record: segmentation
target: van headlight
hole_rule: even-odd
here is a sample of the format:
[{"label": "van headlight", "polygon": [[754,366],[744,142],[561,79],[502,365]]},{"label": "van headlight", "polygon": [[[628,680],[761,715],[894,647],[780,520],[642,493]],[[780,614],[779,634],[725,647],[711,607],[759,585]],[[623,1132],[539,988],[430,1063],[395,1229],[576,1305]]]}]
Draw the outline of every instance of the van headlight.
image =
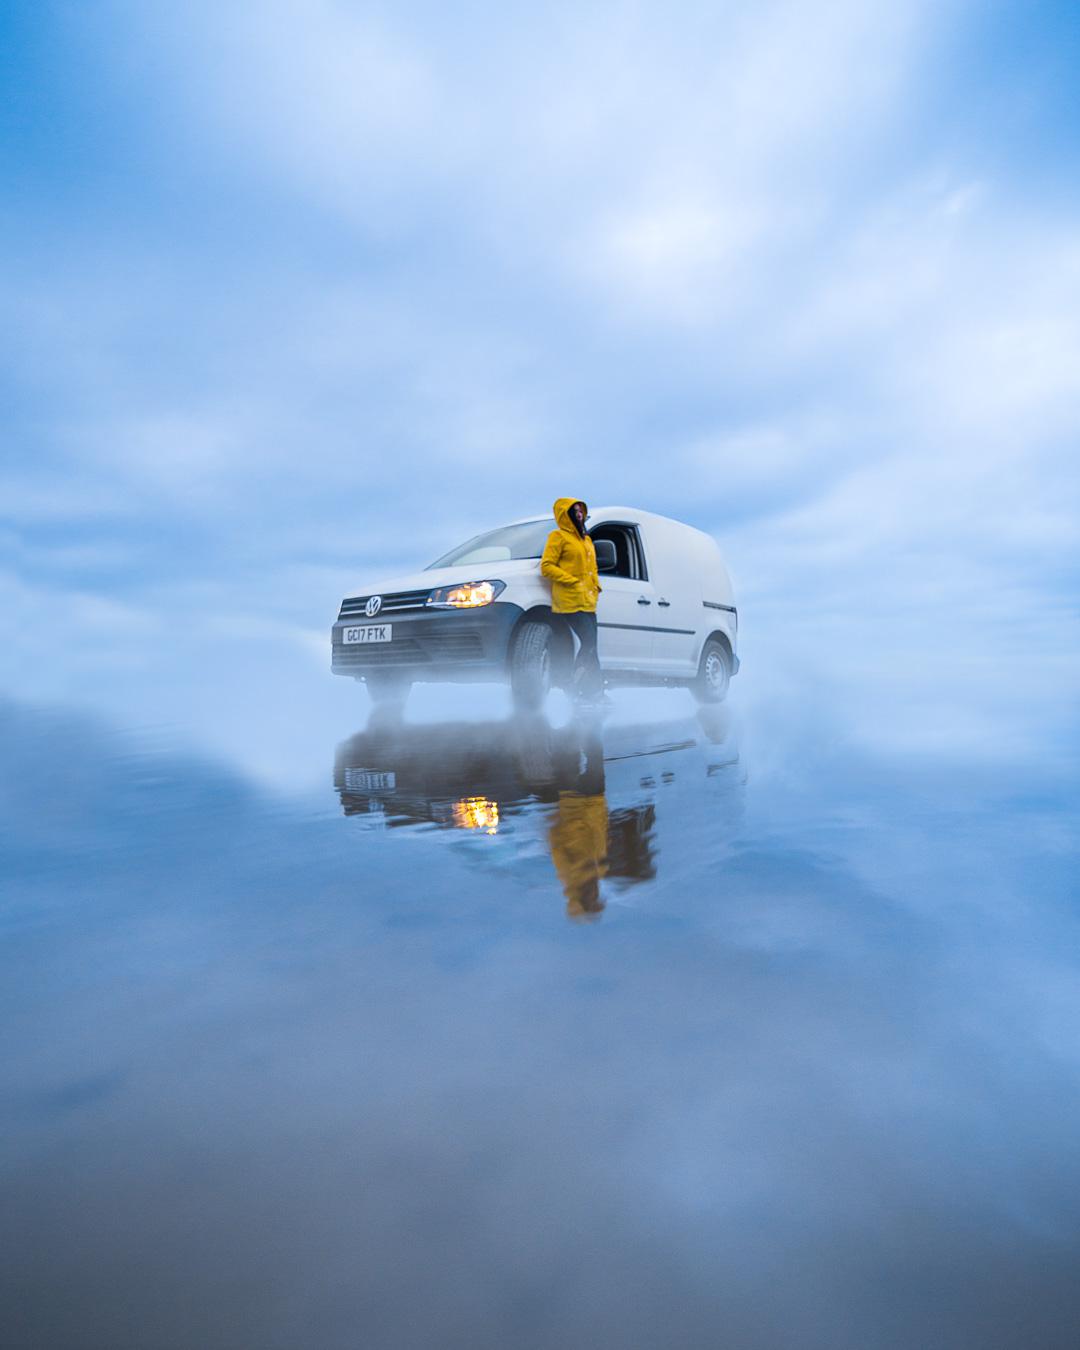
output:
[{"label": "van headlight", "polygon": [[472,582],[437,589],[432,591],[426,603],[432,607],[455,608],[463,609],[479,607],[491,604],[505,588],[505,583],[499,580],[485,580],[478,582]]}]

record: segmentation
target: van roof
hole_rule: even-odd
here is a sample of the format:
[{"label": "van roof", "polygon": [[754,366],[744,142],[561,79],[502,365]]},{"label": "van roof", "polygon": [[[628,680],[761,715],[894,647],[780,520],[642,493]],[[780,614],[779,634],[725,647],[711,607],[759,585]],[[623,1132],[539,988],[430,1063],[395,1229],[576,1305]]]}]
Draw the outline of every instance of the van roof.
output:
[{"label": "van roof", "polygon": [[[651,522],[692,532],[715,544],[714,536],[684,522],[639,508],[623,505],[606,505],[590,510],[589,518],[590,524],[599,524],[605,521],[618,521],[625,520],[632,523],[647,524]],[[549,514],[540,516],[532,515],[506,523],[511,524],[524,524],[539,523],[551,519],[554,527],[553,517]]]}]

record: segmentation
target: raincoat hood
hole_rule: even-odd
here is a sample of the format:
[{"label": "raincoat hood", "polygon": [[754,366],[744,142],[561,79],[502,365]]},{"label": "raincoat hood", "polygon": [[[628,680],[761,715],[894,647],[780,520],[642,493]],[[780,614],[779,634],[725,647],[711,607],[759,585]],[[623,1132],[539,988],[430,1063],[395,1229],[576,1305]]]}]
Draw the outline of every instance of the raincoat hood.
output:
[{"label": "raincoat hood", "polygon": [[583,507],[587,516],[588,510],[586,503],[582,499],[565,497],[556,500],[553,507],[553,513],[557,524],[560,529],[568,531],[577,537],[579,533],[570,515],[570,510],[574,505],[580,503]]}]

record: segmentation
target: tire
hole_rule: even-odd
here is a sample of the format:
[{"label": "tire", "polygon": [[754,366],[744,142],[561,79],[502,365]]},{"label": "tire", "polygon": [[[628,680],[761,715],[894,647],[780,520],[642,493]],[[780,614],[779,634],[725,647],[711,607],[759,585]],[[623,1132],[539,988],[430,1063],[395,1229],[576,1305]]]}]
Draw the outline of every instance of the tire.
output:
[{"label": "tire", "polygon": [[408,677],[391,671],[372,671],[364,676],[371,701],[379,708],[403,707],[410,691],[412,682]]},{"label": "tire", "polygon": [[542,705],[552,685],[552,654],[553,636],[551,628],[547,624],[528,621],[522,624],[514,640],[509,663],[511,688],[515,702],[523,708],[534,709]]},{"label": "tire", "polygon": [[702,652],[698,675],[692,686],[692,691],[699,702],[705,704],[721,703],[726,697],[729,688],[731,673],[731,661],[726,647],[718,640],[711,638],[706,641]]}]

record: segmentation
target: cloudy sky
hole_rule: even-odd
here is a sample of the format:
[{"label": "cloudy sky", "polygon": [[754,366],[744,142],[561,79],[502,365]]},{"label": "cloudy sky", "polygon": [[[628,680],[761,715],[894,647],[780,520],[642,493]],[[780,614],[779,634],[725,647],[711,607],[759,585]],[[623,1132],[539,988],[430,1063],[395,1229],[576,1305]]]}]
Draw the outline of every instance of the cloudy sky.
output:
[{"label": "cloudy sky", "polygon": [[280,0],[176,5],[102,2],[8,5],[2,23],[2,405],[0,409],[0,688],[19,699],[72,703],[148,724],[180,723],[223,748],[245,712],[272,724],[284,692],[320,702],[357,697],[327,675],[326,630],[341,594],[366,576],[426,562],[479,527],[539,511],[564,492],[660,510],[715,532],[728,552],[744,618],[743,697],[763,707],[780,688],[827,689],[860,737],[967,754],[1061,745],[1063,703],[1077,675],[1076,520],[1080,482],[1080,14],[1068,3],[582,3],[535,6]]}]

